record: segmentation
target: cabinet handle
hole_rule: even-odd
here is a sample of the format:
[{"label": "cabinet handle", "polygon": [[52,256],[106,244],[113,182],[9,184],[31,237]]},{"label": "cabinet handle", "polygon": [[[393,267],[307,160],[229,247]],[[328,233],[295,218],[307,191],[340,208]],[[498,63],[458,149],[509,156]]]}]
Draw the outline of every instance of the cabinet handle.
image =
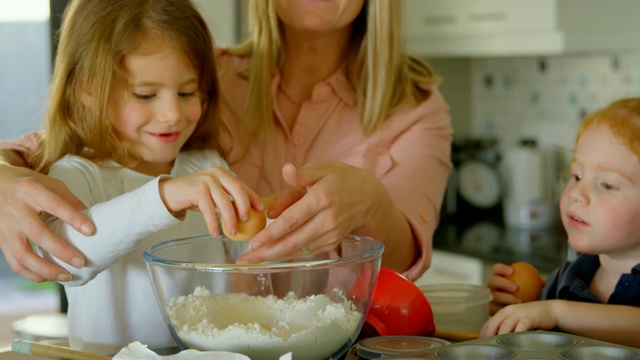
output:
[{"label": "cabinet handle", "polygon": [[422,22],[424,25],[431,26],[438,26],[445,25],[454,24],[458,21],[456,21],[456,17],[453,15],[434,15],[432,16],[428,16],[424,17]]},{"label": "cabinet handle", "polygon": [[507,13],[503,12],[489,12],[485,13],[473,13],[469,15],[469,22],[502,22],[507,21],[508,17]]}]

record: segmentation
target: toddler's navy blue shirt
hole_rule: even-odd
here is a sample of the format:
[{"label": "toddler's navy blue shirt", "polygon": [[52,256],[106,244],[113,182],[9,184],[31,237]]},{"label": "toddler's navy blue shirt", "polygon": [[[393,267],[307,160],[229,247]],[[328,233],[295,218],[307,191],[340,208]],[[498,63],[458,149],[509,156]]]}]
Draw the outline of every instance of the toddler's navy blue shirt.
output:
[{"label": "toddler's navy blue shirt", "polygon": [[[600,266],[598,255],[592,255],[580,254],[577,259],[571,262],[566,261],[548,277],[547,283],[542,292],[540,299],[544,300],[549,299],[557,299],[596,303],[604,303],[589,290],[589,286],[597,270]],[[623,305],[640,306],[640,263],[631,269],[630,273],[626,273],[621,276],[613,292],[606,303]]]}]

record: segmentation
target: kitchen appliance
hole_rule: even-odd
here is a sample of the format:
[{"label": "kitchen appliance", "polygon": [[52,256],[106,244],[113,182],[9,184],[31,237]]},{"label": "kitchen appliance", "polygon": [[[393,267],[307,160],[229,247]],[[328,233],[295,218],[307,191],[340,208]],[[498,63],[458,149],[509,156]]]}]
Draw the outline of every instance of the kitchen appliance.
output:
[{"label": "kitchen appliance", "polygon": [[469,138],[455,141],[452,145],[452,158],[453,168],[449,178],[442,210],[442,219],[454,221],[460,227],[468,227],[480,221],[487,221],[502,222],[502,181],[500,173],[500,153],[496,139]]}]

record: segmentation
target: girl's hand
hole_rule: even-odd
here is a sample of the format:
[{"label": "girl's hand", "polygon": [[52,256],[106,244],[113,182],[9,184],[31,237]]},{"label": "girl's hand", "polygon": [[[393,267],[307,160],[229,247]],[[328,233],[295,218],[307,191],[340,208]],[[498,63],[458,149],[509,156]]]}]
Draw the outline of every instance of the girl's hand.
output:
[{"label": "girl's hand", "polygon": [[480,337],[488,337],[507,333],[524,331],[537,329],[542,330],[549,330],[555,328],[558,323],[558,317],[555,310],[554,305],[557,300],[540,300],[519,304],[509,305],[500,310],[487,321],[483,326],[480,333]]},{"label": "girl's hand", "polygon": [[518,285],[514,282],[506,278],[513,274],[513,268],[507,264],[497,263],[492,266],[493,275],[488,281],[487,286],[491,291],[493,298],[489,305],[489,310],[491,315],[495,314],[504,307],[511,304],[518,304],[523,301],[514,295],[518,288]]},{"label": "girl's hand", "polygon": [[263,205],[259,196],[245,184],[224,168],[212,167],[198,172],[163,181],[159,183],[161,197],[168,210],[177,215],[186,210],[196,210],[202,212],[210,234],[217,237],[220,233],[216,212],[219,211],[226,228],[232,236],[237,233],[237,220],[246,221],[249,216],[249,210],[252,205],[257,210],[263,210]]},{"label": "girl's hand", "polygon": [[[347,234],[354,233],[365,235],[386,235],[377,229],[387,227],[397,235],[396,239],[404,238],[412,241],[409,226],[394,206],[385,188],[375,175],[365,170],[339,162],[331,162],[307,165],[299,170],[289,163],[283,167],[283,178],[294,188],[277,195],[268,210],[268,216],[276,219],[252,239],[250,244],[252,251],[240,257],[239,261],[249,263],[258,263],[264,261],[310,254],[315,254],[335,249]],[[398,240],[398,246],[410,251],[403,259],[406,267],[412,259],[414,247],[412,243],[402,243]],[[404,227],[401,231],[395,230],[391,224],[399,222],[396,216],[402,217],[400,221]],[[370,228],[373,222],[378,228]]]},{"label": "girl's hand", "polygon": [[46,176],[27,168],[13,166],[3,163],[0,167],[0,246],[9,265],[17,274],[34,281],[70,281],[70,274],[62,268],[43,259],[33,252],[29,239],[52,255],[73,266],[79,268],[84,265],[83,255],[52,233],[40,218],[40,212],[44,211],[59,218],[84,235],[91,235],[94,231],[94,225],[79,212],[86,208],[68,189],[63,182]]}]

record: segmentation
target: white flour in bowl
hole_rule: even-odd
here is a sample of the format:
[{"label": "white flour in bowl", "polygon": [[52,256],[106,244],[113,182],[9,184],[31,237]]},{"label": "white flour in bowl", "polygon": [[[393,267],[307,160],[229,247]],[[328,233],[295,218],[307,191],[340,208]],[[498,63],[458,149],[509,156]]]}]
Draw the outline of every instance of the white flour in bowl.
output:
[{"label": "white flour in bowl", "polygon": [[296,359],[314,360],[328,358],[343,346],[349,342],[351,336],[355,336],[356,328],[362,319],[362,313],[358,312],[352,302],[345,299],[344,303],[335,302],[325,295],[314,295],[299,299],[292,293],[283,298],[272,296],[253,296],[242,293],[211,294],[206,288],[198,287],[193,294],[172,299],[167,311],[178,337],[191,348],[203,350],[223,350],[245,354],[254,360],[265,359],[278,359],[282,354],[291,351]]}]

